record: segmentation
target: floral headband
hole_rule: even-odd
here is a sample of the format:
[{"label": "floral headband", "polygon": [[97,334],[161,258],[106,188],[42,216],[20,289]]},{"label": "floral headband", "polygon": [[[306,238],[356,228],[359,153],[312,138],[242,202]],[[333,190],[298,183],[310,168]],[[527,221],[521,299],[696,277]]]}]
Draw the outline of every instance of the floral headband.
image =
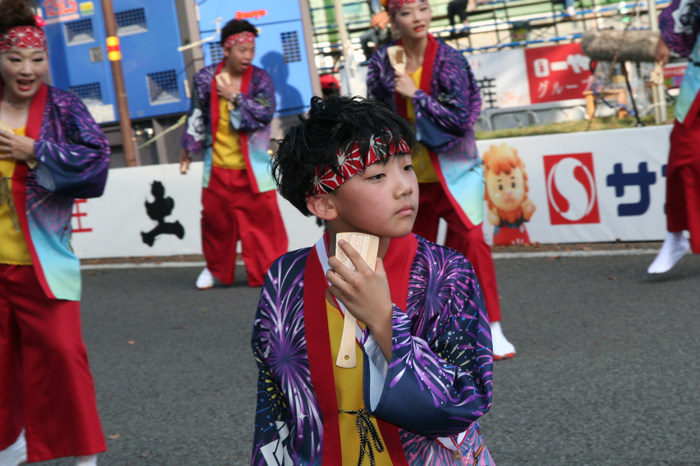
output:
[{"label": "floral headband", "polygon": [[231,47],[242,43],[253,42],[255,41],[255,36],[252,32],[244,31],[239,33],[229,36],[226,40],[223,46],[224,49],[227,49]]},{"label": "floral headband", "polygon": [[[366,156],[366,162],[363,164],[363,158],[358,144],[355,143],[344,150],[340,148],[337,155],[338,163],[338,174],[330,166],[322,174],[318,166],[313,182],[312,192],[307,198],[313,195],[324,194],[330,193],[337,189],[355,175],[363,170],[367,167],[390,155],[399,154],[411,154],[411,149],[404,139],[395,140],[394,141],[388,133],[382,138],[374,138],[370,143],[369,151]],[[383,142],[388,139],[390,142]]]},{"label": "floral headband", "polygon": [[381,0],[382,5],[386,8],[390,16],[394,16],[401,7],[406,4],[413,3],[421,1],[428,3],[427,0]]},{"label": "floral headband", "polygon": [[14,48],[39,49],[48,52],[48,46],[46,36],[43,27],[46,23],[39,16],[34,16],[35,26],[17,26],[9,28],[6,33],[0,35],[0,54],[7,52]]}]

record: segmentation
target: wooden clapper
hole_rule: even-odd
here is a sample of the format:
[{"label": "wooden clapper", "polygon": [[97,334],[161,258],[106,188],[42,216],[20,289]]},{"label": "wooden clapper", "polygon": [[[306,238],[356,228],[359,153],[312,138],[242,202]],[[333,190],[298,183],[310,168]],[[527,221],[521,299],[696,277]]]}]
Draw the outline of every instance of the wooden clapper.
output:
[{"label": "wooden clapper", "polygon": [[[357,251],[372,270],[375,270],[378,252],[379,240],[378,236],[360,233],[337,233],[336,240],[335,257],[351,270],[356,270],[353,264],[338,245],[338,240],[344,240],[348,243]],[[355,345],[356,335],[357,321],[347,310],[343,309],[344,313],[344,324],[340,347],[336,363],[337,367],[348,368],[353,368],[357,366]]]},{"label": "wooden clapper", "polygon": [[404,47],[399,45],[395,45],[387,48],[387,53],[390,59],[390,63],[395,70],[402,74],[405,73],[406,64],[405,53]]},{"label": "wooden clapper", "polygon": [[[218,84],[223,85],[230,85],[231,81],[230,75],[227,71],[222,71],[222,72],[215,76],[215,78]],[[234,108],[233,104],[229,101],[227,103],[227,107],[229,111],[233,110]]]}]

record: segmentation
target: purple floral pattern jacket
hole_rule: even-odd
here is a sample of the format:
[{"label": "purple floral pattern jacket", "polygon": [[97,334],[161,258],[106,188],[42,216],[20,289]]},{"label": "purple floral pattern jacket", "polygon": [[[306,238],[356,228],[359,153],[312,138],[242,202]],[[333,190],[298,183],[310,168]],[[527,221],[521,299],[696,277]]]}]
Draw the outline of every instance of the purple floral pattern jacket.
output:
[{"label": "purple floral pattern jacket", "polygon": [[[441,182],[471,223],[478,226],[483,220],[484,179],[473,128],[481,110],[481,98],[478,85],[467,61],[459,52],[439,40],[431,75],[430,94],[419,89],[412,98],[416,114],[416,139],[437,154],[442,174]],[[387,52],[388,47],[397,44],[393,42],[379,49],[371,58],[368,67],[367,86],[369,94],[397,111],[393,70]],[[431,148],[430,141],[440,144]]]},{"label": "purple floral pattern jacket", "polygon": [[[458,252],[420,239],[410,272],[406,311],[394,307],[392,358],[383,382],[371,381],[368,372],[370,352],[367,346],[368,330],[363,341],[365,375],[362,388],[367,409],[372,415],[398,426],[403,449],[410,466],[447,465],[473,465],[489,466],[493,463],[481,437],[477,419],[489,410],[491,403],[493,358],[489,324],[482,293],[471,264]],[[259,372],[256,418],[252,465],[321,465],[323,461],[323,420],[311,377],[304,322],[304,282],[306,262],[310,252],[309,248],[291,252],[279,258],[272,266],[267,275],[255,318],[252,345]],[[434,439],[440,437],[455,436],[469,428],[469,432],[461,445],[462,461],[455,461],[453,453]]]},{"label": "purple floral pattern jacket", "polygon": [[[247,168],[252,169],[259,192],[266,192],[276,188],[270,172],[270,157],[268,153],[270,142],[271,123],[276,107],[275,89],[270,75],[263,69],[253,66],[252,74],[247,94],[239,93],[237,97],[237,107],[229,112],[230,120],[234,129],[240,132],[246,132],[248,157],[246,162],[251,164]],[[188,117],[186,127],[180,143],[183,148],[192,153],[202,154],[204,163],[203,187],[208,187],[213,160],[212,145],[212,130],[211,113],[212,85],[218,64],[205,67],[195,74],[191,108]]]},{"label": "purple floral pattern jacket", "polygon": [[[35,169],[29,170],[18,165],[13,176],[13,191],[17,208],[24,203],[24,211],[17,212],[39,281],[47,295],[53,298],[76,301],[80,299],[81,289],[80,263],[71,246],[71,217],[75,198],[98,198],[103,192],[107,180],[110,150],[110,146],[103,132],[80,99],[75,95],[50,86],[46,86],[46,101],[41,113],[41,127],[33,149],[39,162]],[[30,106],[30,119],[38,117],[32,113]]]}]

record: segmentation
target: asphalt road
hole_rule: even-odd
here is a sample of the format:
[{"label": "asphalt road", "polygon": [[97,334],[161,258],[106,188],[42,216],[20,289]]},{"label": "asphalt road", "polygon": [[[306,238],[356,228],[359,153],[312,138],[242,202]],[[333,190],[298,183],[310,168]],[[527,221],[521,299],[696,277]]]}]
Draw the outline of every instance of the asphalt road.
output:
[{"label": "asphalt road", "polygon": [[[700,466],[700,257],[688,256],[666,276],[650,277],[644,272],[653,255],[630,256],[506,259],[496,261],[503,312],[503,328],[519,352],[514,359],[495,363],[493,408],[481,421],[488,448],[499,466],[639,465]],[[200,292],[193,287],[199,268],[171,268],[167,269],[95,270],[84,271],[83,328],[98,396],[98,403],[109,450],[100,456],[100,465],[208,466],[249,464],[257,374],[249,343],[254,312],[260,290],[245,287],[242,268],[235,285]],[[73,461],[59,460],[41,464],[69,466]]]}]

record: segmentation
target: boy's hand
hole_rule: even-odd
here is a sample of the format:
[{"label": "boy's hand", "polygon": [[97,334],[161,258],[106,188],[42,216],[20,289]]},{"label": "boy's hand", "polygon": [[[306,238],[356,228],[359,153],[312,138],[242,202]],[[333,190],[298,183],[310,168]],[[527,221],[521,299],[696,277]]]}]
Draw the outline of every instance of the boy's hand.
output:
[{"label": "boy's hand", "polygon": [[329,258],[329,264],[332,269],[328,271],[327,278],[331,285],[330,289],[331,294],[341,301],[349,312],[357,319],[369,327],[376,338],[388,332],[389,338],[391,337],[393,306],[388,282],[381,258],[377,258],[376,271],[372,270],[353,247],[345,241],[340,241],[339,245],[354,265],[356,270],[352,271],[344,265],[335,257]]}]

